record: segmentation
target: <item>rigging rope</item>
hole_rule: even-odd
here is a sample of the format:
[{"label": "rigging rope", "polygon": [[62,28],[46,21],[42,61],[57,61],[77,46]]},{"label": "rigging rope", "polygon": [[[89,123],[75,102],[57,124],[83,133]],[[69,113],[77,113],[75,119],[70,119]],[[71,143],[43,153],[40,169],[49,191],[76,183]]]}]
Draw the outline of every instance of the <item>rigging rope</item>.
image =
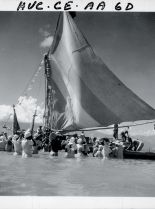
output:
[{"label": "rigging rope", "polygon": [[[33,85],[35,81],[35,80],[42,69],[43,64],[44,62],[44,60],[42,59],[38,67],[34,72],[30,79],[27,83],[26,86],[20,95],[28,96],[27,95],[27,91],[31,90]],[[3,125],[4,129],[6,126],[7,130],[8,128],[6,125],[10,119],[12,115],[12,113],[10,113],[8,117],[4,123],[4,127]],[[18,102],[17,101],[16,105],[21,105],[24,99],[24,96],[21,101],[20,99],[19,101],[20,96],[17,100]],[[40,94],[41,84],[40,82],[39,88],[38,95]],[[37,104],[36,107],[37,109]],[[40,80],[41,82],[41,79]]]},{"label": "rigging rope", "polygon": [[[39,85],[37,94],[37,98],[39,98],[41,92],[42,82],[42,76],[40,76]],[[37,112],[38,104],[36,102],[36,107],[35,108],[33,117],[36,117],[37,116]]]},{"label": "rigging rope", "polygon": [[[22,92],[21,95],[27,96],[27,92],[31,90],[35,81],[35,80],[40,72],[42,68],[43,64],[43,58],[38,67],[33,74],[31,78],[28,82],[25,88]],[[24,99],[24,97],[20,102],[18,97],[18,103],[17,104],[21,105]]]}]

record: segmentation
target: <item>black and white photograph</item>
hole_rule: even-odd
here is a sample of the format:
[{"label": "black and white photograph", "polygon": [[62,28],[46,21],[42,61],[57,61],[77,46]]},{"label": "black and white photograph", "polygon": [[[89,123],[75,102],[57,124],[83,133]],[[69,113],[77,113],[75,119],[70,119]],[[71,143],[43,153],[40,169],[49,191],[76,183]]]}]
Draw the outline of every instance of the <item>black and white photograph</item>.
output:
[{"label": "black and white photograph", "polygon": [[0,11],[0,160],[0,196],[75,197],[155,197],[155,191],[155,66],[155,13],[151,12],[76,12],[72,11],[48,12],[32,12]]}]

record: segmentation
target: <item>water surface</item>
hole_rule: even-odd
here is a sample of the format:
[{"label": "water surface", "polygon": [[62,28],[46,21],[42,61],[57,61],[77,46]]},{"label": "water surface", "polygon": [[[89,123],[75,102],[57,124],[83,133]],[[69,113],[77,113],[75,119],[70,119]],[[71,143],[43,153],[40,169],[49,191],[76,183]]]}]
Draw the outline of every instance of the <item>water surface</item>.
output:
[{"label": "water surface", "polygon": [[19,195],[55,196],[125,196],[134,196],[138,197],[140,196],[155,197],[155,161],[135,160],[128,160],[110,159],[102,160],[90,157],[82,159],[68,159],[64,158],[64,152],[61,152],[58,157],[50,158],[48,153],[44,153],[42,152],[37,155],[35,155],[31,158],[23,159],[19,156],[15,157],[10,153],[4,152],[0,152],[0,157],[1,161],[0,166],[0,196],[5,195],[9,196],[14,195]]}]

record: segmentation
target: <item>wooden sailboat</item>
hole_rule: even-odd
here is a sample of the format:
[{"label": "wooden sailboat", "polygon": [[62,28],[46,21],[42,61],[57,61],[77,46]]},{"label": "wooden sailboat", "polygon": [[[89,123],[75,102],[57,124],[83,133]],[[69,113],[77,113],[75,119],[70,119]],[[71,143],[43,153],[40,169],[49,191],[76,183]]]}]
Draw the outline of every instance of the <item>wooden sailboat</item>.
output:
[{"label": "wooden sailboat", "polygon": [[[87,40],[78,28],[74,20],[69,13],[64,12],[59,15],[57,26],[52,45],[44,59],[45,65],[46,94],[45,101],[45,126],[51,129],[67,131],[89,130],[93,130],[93,126],[99,129],[113,124],[118,124],[124,122],[130,122],[142,120],[151,120],[155,119],[155,109],[154,109],[140,98],[120,81],[109,69],[99,57],[95,54],[93,49]],[[124,153],[124,157],[128,158],[154,158],[155,153],[151,154],[145,153],[141,154],[128,151]]]},{"label": "wooden sailboat", "polygon": [[46,57],[46,62],[48,59],[47,74],[47,84],[49,92],[50,92],[48,100],[52,99],[52,91],[55,92],[54,110],[57,115],[57,123],[55,128],[59,130],[78,130],[82,128],[105,127],[114,124],[118,124],[122,122],[145,120],[150,120],[155,119],[155,110],[140,98],[120,81],[94,52],[90,44],[78,28],[70,14],[65,12],[60,14],[53,42]]}]

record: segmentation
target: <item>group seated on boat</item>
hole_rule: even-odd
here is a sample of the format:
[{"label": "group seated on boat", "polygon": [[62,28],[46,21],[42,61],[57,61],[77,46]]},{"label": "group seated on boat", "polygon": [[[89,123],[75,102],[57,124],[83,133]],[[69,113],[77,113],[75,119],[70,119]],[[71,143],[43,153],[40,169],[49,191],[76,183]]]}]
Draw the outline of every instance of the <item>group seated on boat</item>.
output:
[{"label": "group seated on boat", "polygon": [[58,156],[58,152],[61,150],[65,150],[67,158],[82,157],[91,156],[99,158],[110,158],[108,157],[117,158],[123,158],[123,154],[125,150],[132,151],[141,151],[144,145],[143,141],[136,139],[132,139],[129,135],[127,131],[121,133],[121,139],[115,138],[110,139],[108,138],[102,138],[98,139],[95,137],[93,138],[85,136],[84,131],[80,135],[76,134],[70,135],[62,134],[59,132],[55,132],[48,129],[44,129],[40,126],[33,135],[31,130],[24,131],[19,131],[13,135],[7,136],[7,133],[0,133],[0,151],[14,152],[14,155],[22,155],[22,157],[32,157],[33,154],[38,154],[39,151],[42,150],[45,152],[49,152],[50,156]]}]

